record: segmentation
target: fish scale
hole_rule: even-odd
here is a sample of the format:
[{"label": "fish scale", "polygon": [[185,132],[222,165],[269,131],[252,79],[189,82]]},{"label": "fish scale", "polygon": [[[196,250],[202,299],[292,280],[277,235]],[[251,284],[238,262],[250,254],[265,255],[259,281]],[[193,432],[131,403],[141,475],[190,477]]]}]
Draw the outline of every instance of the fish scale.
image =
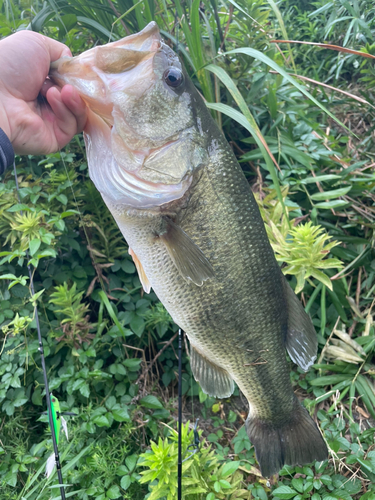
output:
[{"label": "fish scale", "polygon": [[274,256],[254,197],[237,160],[176,55],[162,40],[155,23],[150,23],[142,32],[102,47],[98,46],[74,58],[62,59],[53,63],[51,78],[61,85],[69,83],[75,86],[90,108],[85,134],[89,173],[127,241],[145,291],[153,289],[174,320],[186,333],[190,341],[190,360],[192,371],[204,391],[212,396],[226,398],[234,392],[234,380],[250,403],[246,427],[263,475],[269,476],[279,471],[284,464],[299,465],[327,458],[327,448],[317,426],[293,393],[285,350],[305,372],[316,360],[317,344],[316,334],[310,319],[284,277]]}]

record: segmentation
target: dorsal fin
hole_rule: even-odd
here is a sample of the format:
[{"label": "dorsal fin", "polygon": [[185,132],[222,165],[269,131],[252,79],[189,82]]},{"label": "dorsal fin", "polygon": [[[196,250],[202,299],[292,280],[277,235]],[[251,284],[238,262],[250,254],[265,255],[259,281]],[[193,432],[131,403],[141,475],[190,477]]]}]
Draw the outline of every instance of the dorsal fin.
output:
[{"label": "dorsal fin", "polygon": [[288,320],[288,329],[285,341],[286,348],[291,358],[302,370],[307,371],[314,362],[316,358],[318,345],[316,332],[310,318],[304,309],[301,303],[284,277],[287,304]]}]

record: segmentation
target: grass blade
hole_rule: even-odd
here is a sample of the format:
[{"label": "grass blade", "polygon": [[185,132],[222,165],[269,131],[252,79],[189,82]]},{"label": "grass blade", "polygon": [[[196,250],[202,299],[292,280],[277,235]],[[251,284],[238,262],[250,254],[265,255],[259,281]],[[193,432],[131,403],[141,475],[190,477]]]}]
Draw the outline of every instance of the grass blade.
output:
[{"label": "grass blade", "polygon": [[94,31],[107,38],[111,41],[114,41],[118,39],[118,36],[112,33],[106,29],[106,28],[96,21],[82,16],[77,16],[77,21],[82,23],[84,25],[94,30]]},{"label": "grass blade", "polygon": [[245,48],[240,48],[229,51],[223,55],[228,55],[241,53],[249,56],[254,58],[259,61],[264,63],[276,71],[281,75],[299,90],[323,111],[342,127],[349,132],[353,133],[337,118],[322,104],[309,93],[304,86],[299,83],[274,61],[263,53],[255,49],[247,47]]},{"label": "grass blade", "polygon": [[251,20],[262,28],[265,29],[265,27],[261,25],[258,21],[248,14],[238,3],[233,0],[229,0],[229,2]]},{"label": "grass blade", "polygon": [[[341,89],[327,84],[301,75],[296,74],[292,74],[290,75],[300,79],[329,89],[343,94],[347,96],[352,99],[356,100],[361,103],[369,106],[375,109],[375,107],[371,103],[364,99],[351,93],[345,91]],[[269,72],[277,74],[277,72],[275,71],[271,71]]]},{"label": "grass blade", "polygon": [[311,307],[315,301],[316,298],[319,293],[320,292],[323,285],[322,283],[319,283],[316,287],[308,301],[306,306],[305,309],[306,313],[309,313]]},{"label": "grass blade", "polygon": [[123,336],[125,338],[126,336],[124,328],[118,320],[116,315],[104,291],[99,291],[99,295],[104,303],[109,314],[112,319]]},{"label": "grass blade", "polygon": [[289,220],[282,195],[279,181],[275,167],[279,167],[266,142],[258,126],[245,101],[234,82],[225,71],[225,70],[214,64],[211,64],[205,67],[217,76],[227,88],[239,107],[242,113],[235,110],[229,106],[219,103],[206,103],[209,108],[219,111],[234,119],[248,130],[253,137],[261,151],[266,162],[267,167],[270,173],[280,202],[287,220]]},{"label": "grass blade", "polygon": [[66,464],[62,469],[62,473],[64,474],[74,466],[82,457],[83,456],[89,451],[92,446],[96,441],[97,440],[95,440],[78,453],[75,457]]},{"label": "grass blade", "polygon": [[321,298],[321,334],[324,338],[325,331],[326,321],[326,285],[323,285],[322,287]]},{"label": "grass blade", "polygon": [[323,387],[327,386],[328,385],[334,385],[349,379],[350,381],[351,379],[350,375],[346,374],[337,374],[335,375],[330,375],[316,378],[309,381],[310,385],[314,386]]},{"label": "grass blade", "polygon": [[124,13],[113,22],[113,26],[117,24],[119,22],[130,13],[140,5],[140,4],[144,2],[144,0],[140,0],[136,3]]},{"label": "grass blade", "polygon": [[287,40],[271,40],[271,43],[285,43],[292,44],[290,43],[303,44],[310,45],[337,51],[346,53],[356,55],[367,58],[375,59],[375,56],[371,54],[358,51],[335,45],[322,43],[309,42],[305,41]]},{"label": "grass blade", "polygon": [[[287,33],[283,19],[283,18],[279,9],[275,2],[272,0],[267,0],[267,1],[271,7],[278,21],[282,34],[286,40],[288,38]],[[288,44],[289,51],[289,55],[291,59],[292,65],[296,72],[296,68],[294,60],[292,53],[292,50],[290,44]]]},{"label": "grass blade", "polygon": [[365,404],[366,408],[373,418],[375,418],[375,412],[374,408],[375,404],[375,400],[374,395],[371,390],[368,386],[367,381],[362,375],[359,375],[355,383],[358,392],[361,397],[364,404]]}]

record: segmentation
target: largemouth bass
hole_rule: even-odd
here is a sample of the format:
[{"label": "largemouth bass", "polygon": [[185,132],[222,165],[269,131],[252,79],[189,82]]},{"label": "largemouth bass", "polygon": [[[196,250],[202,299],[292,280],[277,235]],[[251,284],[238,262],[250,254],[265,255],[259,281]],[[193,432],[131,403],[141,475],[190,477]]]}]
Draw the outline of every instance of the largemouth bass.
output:
[{"label": "largemouth bass", "polygon": [[74,58],[64,58],[52,64],[51,77],[60,84],[69,83],[76,87],[90,109],[85,138],[90,176],[116,221],[128,244],[145,291],[153,289],[174,320],[186,333],[190,342],[192,372],[206,394],[220,398],[229,397],[237,384],[250,403],[246,427],[263,475],[271,476],[285,465],[303,464],[327,458],[327,447],[316,425],[293,393],[285,350],[303,370],[307,370],[316,359],[317,343],[315,330],[308,316],[285,279],[275,259],[254,197],[233,152],[215,123],[177,56],[161,39],[157,25],[151,22],[144,30],[119,41],[91,49]]}]

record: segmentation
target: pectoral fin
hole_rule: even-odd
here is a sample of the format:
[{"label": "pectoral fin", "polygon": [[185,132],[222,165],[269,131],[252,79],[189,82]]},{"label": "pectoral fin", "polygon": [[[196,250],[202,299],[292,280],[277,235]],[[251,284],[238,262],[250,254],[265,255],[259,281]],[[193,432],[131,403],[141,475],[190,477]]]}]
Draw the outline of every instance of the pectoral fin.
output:
[{"label": "pectoral fin", "polygon": [[191,281],[198,286],[202,285],[204,281],[214,276],[214,271],[211,265],[201,250],[178,225],[168,218],[164,217],[165,226],[162,233],[158,235],[164,243],[171,258],[182,277],[187,281]]},{"label": "pectoral fin", "polygon": [[286,348],[291,358],[302,370],[307,371],[314,362],[316,358],[318,345],[316,332],[310,318],[292,289],[285,279],[285,289],[287,301],[288,321],[288,329],[286,339]]},{"label": "pectoral fin", "polygon": [[227,371],[218,366],[199,352],[191,343],[190,345],[190,355],[191,353],[190,361],[191,367],[195,380],[199,382],[204,393],[205,393],[212,397],[225,398],[230,396],[234,390],[234,382]]},{"label": "pectoral fin", "polygon": [[137,269],[138,275],[141,282],[143,288],[146,293],[150,293],[151,289],[151,285],[146,275],[142,265],[140,261],[132,249],[129,246],[128,252],[132,257],[134,263]]}]

